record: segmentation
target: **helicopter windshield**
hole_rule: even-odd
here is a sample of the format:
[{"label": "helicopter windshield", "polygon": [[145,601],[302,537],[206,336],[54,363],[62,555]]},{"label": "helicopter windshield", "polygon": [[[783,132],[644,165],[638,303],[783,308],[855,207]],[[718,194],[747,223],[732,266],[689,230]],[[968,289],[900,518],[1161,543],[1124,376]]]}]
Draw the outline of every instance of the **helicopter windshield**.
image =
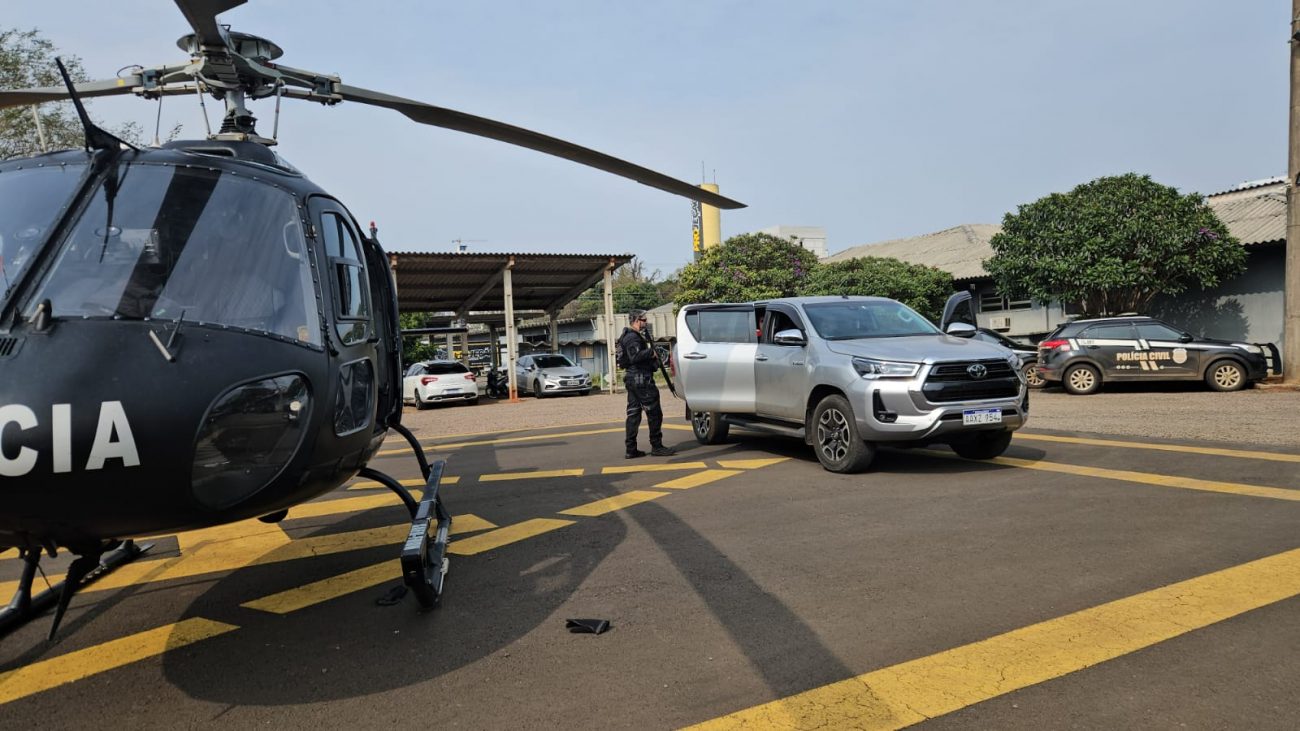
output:
[{"label": "helicopter windshield", "polygon": [[51,165],[7,171],[0,175],[0,284],[5,298],[27,268],[34,255],[40,249],[59,214],[72,198],[85,171],[85,165]]},{"label": "helicopter windshield", "polygon": [[62,244],[56,260],[28,309],[48,297],[54,318],[99,317],[183,319],[187,322],[223,325],[282,336],[303,343],[321,345],[321,329],[309,261],[296,201],[290,194],[268,185],[219,170],[149,164],[129,164],[118,167],[100,186]]}]

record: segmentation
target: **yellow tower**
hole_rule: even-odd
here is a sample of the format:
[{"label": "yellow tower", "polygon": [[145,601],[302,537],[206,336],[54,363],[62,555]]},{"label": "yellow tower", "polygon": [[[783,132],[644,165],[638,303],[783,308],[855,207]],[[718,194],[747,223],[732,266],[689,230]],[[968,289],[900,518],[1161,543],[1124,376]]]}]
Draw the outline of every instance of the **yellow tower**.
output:
[{"label": "yellow tower", "polygon": [[[702,245],[705,250],[721,244],[720,217],[720,210],[716,207],[701,203],[701,231]],[[715,193],[719,193],[719,186],[715,183],[701,183],[700,188]]]}]

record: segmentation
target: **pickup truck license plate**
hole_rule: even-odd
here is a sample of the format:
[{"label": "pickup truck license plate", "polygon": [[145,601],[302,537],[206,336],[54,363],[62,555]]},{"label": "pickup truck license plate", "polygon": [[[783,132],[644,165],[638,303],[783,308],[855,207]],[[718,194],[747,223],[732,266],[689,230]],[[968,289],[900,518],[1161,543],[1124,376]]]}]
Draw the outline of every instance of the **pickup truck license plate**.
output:
[{"label": "pickup truck license plate", "polygon": [[963,410],[963,425],[970,425],[993,424],[1002,423],[1002,413],[1000,408],[993,409]]}]

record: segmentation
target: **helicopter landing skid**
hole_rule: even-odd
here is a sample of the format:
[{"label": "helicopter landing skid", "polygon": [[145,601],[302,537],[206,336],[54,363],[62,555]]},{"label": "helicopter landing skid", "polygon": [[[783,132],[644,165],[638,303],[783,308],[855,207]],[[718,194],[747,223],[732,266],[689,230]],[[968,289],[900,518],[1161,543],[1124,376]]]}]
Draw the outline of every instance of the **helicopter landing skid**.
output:
[{"label": "helicopter landing skid", "polygon": [[114,550],[97,555],[93,554],[79,556],[69,569],[69,579],[54,585],[33,597],[32,586],[41,556],[39,549],[25,549],[22,554],[24,565],[18,588],[8,605],[0,611],[0,636],[5,636],[53,607],[58,609],[47,639],[53,639],[71,598],[76,592],[115,569],[139,557],[152,548],[153,544],[138,545],[133,541],[127,540]]},{"label": "helicopter landing skid", "polygon": [[400,496],[412,516],[411,526],[400,556],[403,580],[424,610],[439,604],[448,567],[446,552],[451,525],[451,518],[438,494],[445,461],[439,460],[428,466],[422,498],[417,501],[400,483],[387,475],[371,468],[362,468],[360,475],[379,482]]}]

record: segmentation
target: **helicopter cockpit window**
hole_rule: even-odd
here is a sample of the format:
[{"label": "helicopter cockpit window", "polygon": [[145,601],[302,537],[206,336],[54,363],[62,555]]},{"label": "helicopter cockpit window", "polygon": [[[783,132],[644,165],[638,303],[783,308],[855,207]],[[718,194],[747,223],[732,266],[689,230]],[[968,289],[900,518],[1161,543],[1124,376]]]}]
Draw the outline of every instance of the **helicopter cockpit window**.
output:
[{"label": "helicopter cockpit window", "polygon": [[54,318],[88,317],[155,318],[228,326],[280,336],[305,344],[322,345],[320,322],[308,253],[296,202],[291,195],[271,186],[217,170],[153,165],[121,165],[113,178],[100,186],[89,206],[81,213],[35,297],[28,304],[29,316],[41,299],[49,298]]},{"label": "helicopter cockpit window", "polygon": [[367,338],[367,324],[369,316],[369,300],[362,255],[359,243],[350,225],[342,215],[327,211],[322,218],[322,231],[327,254],[334,274],[337,298],[338,336],[346,344],[354,344]]},{"label": "helicopter cockpit window", "polygon": [[50,165],[48,166],[11,170],[0,173],[0,290],[6,298],[9,292],[27,269],[33,257],[43,246],[57,217],[72,198],[85,172],[85,165]]}]

